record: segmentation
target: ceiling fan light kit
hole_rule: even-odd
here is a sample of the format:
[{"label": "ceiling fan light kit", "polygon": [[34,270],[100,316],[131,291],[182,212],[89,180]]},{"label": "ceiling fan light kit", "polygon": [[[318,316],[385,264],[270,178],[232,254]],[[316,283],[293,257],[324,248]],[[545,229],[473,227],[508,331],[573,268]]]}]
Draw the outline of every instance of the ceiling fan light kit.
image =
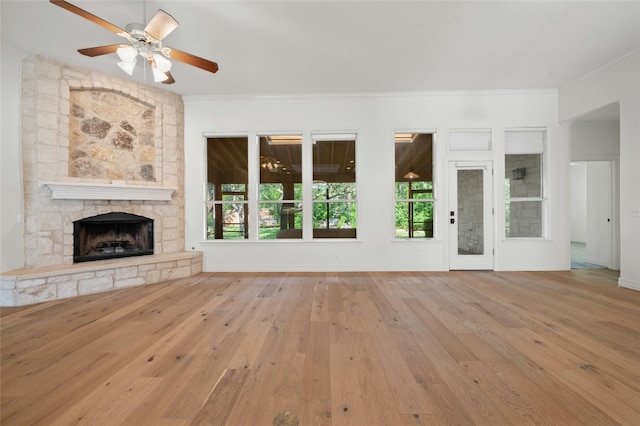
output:
[{"label": "ceiling fan light kit", "polygon": [[150,64],[154,77],[154,81],[169,84],[176,82],[170,72],[172,64],[170,58],[202,69],[213,73],[217,72],[218,67],[216,63],[191,54],[167,47],[162,45],[162,39],[178,27],[178,23],[171,15],[159,9],[145,28],[142,24],[128,24],[124,30],[74,5],[63,0],[49,0],[54,4],[93,22],[126,39],[130,44],[109,45],[91,48],[79,49],[79,53],[92,57],[116,52],[120,60],[117,65],[128,74],[132,76],[137,62],[137,57],[141,56]]},{"label": "ceiling fan light kit", "polygon": [[138,51],[134,47],[130,46],[121,45],[117,50],[117,54],[121,60],[117,65],[131,76],[137,62]]}]

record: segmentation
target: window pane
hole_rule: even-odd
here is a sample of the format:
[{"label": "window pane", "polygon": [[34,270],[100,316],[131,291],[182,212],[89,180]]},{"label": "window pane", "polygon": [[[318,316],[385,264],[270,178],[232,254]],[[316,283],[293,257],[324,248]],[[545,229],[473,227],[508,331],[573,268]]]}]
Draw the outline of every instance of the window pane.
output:
[{"label": "window pane", "polygon": [[261,203],[259,207],[259,238],[262,239],[298,239],[302,238],[302,203]]},{"label": "window pane", "polygon": [[315,140],[313,147],[313,182],[312,193],[314,202],[312,215],[313,219],[314,238],[355,238],[357,223],[356,217],[357,207],[355,164],[355,140]]},{"label": "window pane", "polygon": [[395,187],[396,185],[396,199],[405,199],[409,198],[409,186],[408,182],[396,182]]},{"label": "window pane", "polygon": [[207,205],[207,228],[206,235],[207,239],[244,239],[248,238],[248,230],[246,226],[247,207],[247,203],[216,203]]},{"label": "window pane", "polygon": [[356,218],[356,203],[328,202],[330,203],[313,203],[313,238],[356,238],[356,231],[357,227]]},{"label": "window pane", "polygon": [[302,200],[301,184],[302,180],[302,140],[300,135],[272,135],[259,137],[260,153],[260,200]]},{"label": "window pane", "polygon": [[260,196],[260,200],[283,200],[283,186],[280,182],[276,184],[260,184],[260,188],[259,190]]},{"label": "window pane", "polygon": [[452,130],[449,135],[449,151],[491,151],[491,132],[487,130],[470,131],[466,130]]},{"label": "window pane", "polygon": [[[523,238],[539,238],[543,236],[543,201],[544,194],[542,174],[543,168],[543,154],[539,152],[544,148],[544,132],[536,131],[524,131],[520,132],[507,132],[505,136],[505,149],[507,153],[505,157],[505,233],[506,237]],[[530,148],[534,153],[526,153]]]},{"label": "window pane", "polygon": [[216,137],[207,139],[207,195],[208,201],[206,205],[206,239],[248,239],[248,195],[247,191],[248,177],[248,139],[244,137]]},{"label": "window pane", "polygon": [[287,238],[302,239],[302,139],[301,135],[269,135],[259,137],[260,161],[260,168],[259,199],[266,202],[259,203],[259,239],[275,239]]},{"label": "window pane", "polygon": [[506,175],[505,177],[508,182],[508,187],[506,190],[509,198],[531,198],[542,197],[542,181],[541,177],[542,161],[542,154],[519,154],[517,155],[505,155],[505,167]]},{"label": "window pane", "polygon": [[[433,200],[433,134],[407,133],[395,133],[395,140],[395,238],[433,238],[433,202],[428,200]],[[403,200],[425,200],[421,202],[415,201],[400,201]]]},{"label": "window pane", "polygon": [[433,238],[433,202],[416,202],[404,201],[395,203],[395,238]]},{"label": "window pane", "polygon": [[355,182],[355,140],[344,141],[346,140],[324,141],[314,141],[313,150],[313,178],[314,182],[340,183]]},{"label": "window pane", "polygon": [[458,230],[458,255],[484,255],[484,210],[483,177],[483,170],[458,170],[457,172],[458,197],[457,201],[458,207],[458,218],[457,222]]},{"label": "window pane", "polygon": [[505,213],[506,220],[505,229],[507,237],[542,237],[542,201],[507,201],[505,205]]},{"label": "window pane", "polygon": [[356,187],[355,183],[313,183],[313,200],[356,200]]},{"label": "window pane", "polygon": [[313,203],[313,229],[329,229],[352,228],[356,228],[356,203],[340,202],[329,202],[325,203]]}]

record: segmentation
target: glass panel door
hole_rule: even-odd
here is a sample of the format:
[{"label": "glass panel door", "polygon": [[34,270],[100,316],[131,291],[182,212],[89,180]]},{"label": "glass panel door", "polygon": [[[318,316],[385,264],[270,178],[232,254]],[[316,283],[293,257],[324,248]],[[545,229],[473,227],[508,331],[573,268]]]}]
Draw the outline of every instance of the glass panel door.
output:
[{"label": "glass panel door", "polygon": [[449,231],[451,245],[450,256],[450,269],[493,269],[493,212],[492,181],[492,162],[451,162],[449,169],[450,184],[449,203]]}]

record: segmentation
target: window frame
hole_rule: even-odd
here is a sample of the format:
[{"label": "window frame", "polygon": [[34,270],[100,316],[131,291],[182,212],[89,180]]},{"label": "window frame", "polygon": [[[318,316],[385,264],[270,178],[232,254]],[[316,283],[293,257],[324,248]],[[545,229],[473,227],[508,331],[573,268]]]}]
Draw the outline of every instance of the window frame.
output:
[{"label": "window frame", "polygon": [[[420,189],[411,191],[411,185],[409,185],[409,198],[397,198],[397,184],[395,172],[392,187],[393,193],[392,216],[392,224],[391,229],[393,241],[432,241],[437,240],[437,213],[438,203],[437,196],[438,192],[437,179],[437,168],[436,163],[437,154],[436,150],[437,144],[437,133],[436,129],[395,129],[392,134],[392,142],[394,149],[393,161],[394,167],[394,171],[397,166],[397,160],[395,156],[395,148],[397,135],[412,134],[418,135],[423,134],[431,135],[432,152],[431,171],[431,181],[413,181],[408,183],[417,182],[431,182],[431,190],[423,190]],[[396,229],[396,209],[397,203],[408,202],[408,208],[412,210],[414,203],[431,203],[432,207],[432,236],[428,237],[414,236],[398,237]],[[431,198],[410,198],[411,192],[416,193],[431,193]],[[414,231],[408,229],[408,234],[411,235]]]},{"label": "window frame", "polygon": [[[544,127],[518,127],[514,128],[505,128],[503,132],[504,142],[503,160],[504,174],[502,181],[504,184],[502,192],[504,200],[502,207],[503,213],[502,234],[504,241],[523,240],[544,240],[549,239],[549,187],[547,179],[548,168],[546,165],[548,161],[548,128]],[[524,197],[507,197],[505,188],[508,177],[514,171],[506,169],[507,157],[515,155],[539,155],[540,161],[540,187],[538,196]],[[507,210],[507,204],[516,203],[525,203],[529,202],[540,203],[540,236],[511,236],[507,235],[507,224],[509,217]],[[539,149],[532,145],[529,149],[523,149],[522,152],[507,153],[508,132],[521,132],[542,133],[541,147]],[[542,152],[528,152],[537,150]]]},{"label": "window frame", "polygon": [[[310,237],[315,242],[325,240],[333,241],[337,240],[348,241],[359,240],[357,229],[360,215],[358,199],[358,170],[356,166],[358,162],[358,132],[353,130],[345,130],[343,131],[310,131],[310,148],[309,157],[311,166],[309,171],[310,179],[310,184],[308,185],[309,203],[310,208],[308,213]],[[315,199],[314,194],[315,187],[313,166],[314,164],[314,147],[317,142],[329,142],[332,141],[354,142],[354,158],[353,162],[354,172],[354,179],[355,199],[334,198],[332,199]],[[326,228],[315,228],[313,216],[314,208],[317,205],[324,204],[329,209],[330,204],[336,204],[338,203],[346,203],[355,205],[355,218],[356,226],[353,228],[333,228],[329,227],[325,229],[355,229],[355,235],[352,237],[339,236],[335,237],[321,237],[314,231]],[[326,182],[327,185],[335,182]],[[327,223],[330,219],[327,215]]]},{"label": "window frame", "polygon": [[[203,134],[203,154],[202,156],[204,163],[202,179],[203,183],[204,215],[203,216],[203,242],[218,242],[223,241],[228,242],[249,241],[251,228],[251,190],[250,165],[251,154],[249,133],[244,132],[226,132],[224,133],[207,133]],[[242,138],[246,140],[247,164],[247,183],[244,183],[245,187],[245,191],[241,193],[233,192],[244,196],[245,200],[215,200],[215,194],[210,198],[211,193],[209,188],[208,171],[209,173],[208,154],[209,146],[208,141],[211,139],[224,139],[222,138],[237,139]],[[243,230],[244,238],[224,238],[224,233],[222,238],[209,238],[208,223],[209,210],[211,209],[214,219],[214,228],[216,227],[215,220],[215,211],[217,205],[223,206],[230,204],[243,204],[244,218],[243,224],[246,226]],[[230,191],[224,191],[220,190],[220,196],[233,195]],[[215,229],[212,235],[215,236]],[[224,228],[224,221],[222,224]]]},{"label": "window frame", "polygon": [[[256,189],[256,223],[257,234],[256,239],[259,241],[274,241],[279,240],[294,241],[303,239],[305,218],[304,195],[304,149],[304,132],[300,131],[293,131],[291,132],[260,132],[256,133],[256,144],[258,163]],[[276,200],[266,199],[261,198],[261,185],[266,184],[274,184],[271,182],[262,182],[261,169],[264,168],[263,161],[263,154],[261,146],[261,138],[275,138],[282,139],[299,140],[299,143],[292,143],[292,145],[300,145],[300,173],[301,177],[300,181],[299,200],[296,196],[295,182],[293,185],[293,198],[284,198],[284,183],[280,183],[283,185],[283,194],[280,199]],[[281,212],[285,204],[291,204],[300,208],[302,213],[301,220],[300,236],[295,236],[276,238],[261,238],[261,224],[260,213],[264,204],[278,205]],[[285,228],[293,230],[299,228]]]}]

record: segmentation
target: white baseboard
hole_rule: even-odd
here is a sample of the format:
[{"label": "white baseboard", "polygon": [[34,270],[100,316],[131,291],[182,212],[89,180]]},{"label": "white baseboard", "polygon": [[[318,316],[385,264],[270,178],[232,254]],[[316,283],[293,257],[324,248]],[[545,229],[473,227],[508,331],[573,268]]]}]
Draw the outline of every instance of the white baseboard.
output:
[{"label": "white baseboard", "polygon": [[640,281],[629,280],[627,279],[619,278],[618,282],[618,286],[621,287],[628,288],[633,290],[640,291]]}]

